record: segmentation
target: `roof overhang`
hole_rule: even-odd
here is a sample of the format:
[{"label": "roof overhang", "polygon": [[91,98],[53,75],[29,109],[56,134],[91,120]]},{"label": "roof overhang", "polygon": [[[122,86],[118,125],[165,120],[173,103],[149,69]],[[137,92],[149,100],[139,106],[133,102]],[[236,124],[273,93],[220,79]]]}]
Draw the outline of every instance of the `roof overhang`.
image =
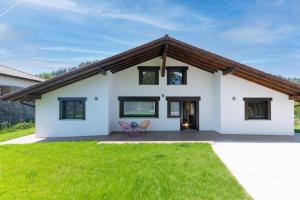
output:
[{"label": "roof overhang", "polygon": [[16,76],[10,75],[3,73],[0,72],[0,76],[2,76],[10,78],[18,79],[32,82],[36,82],[37,83],[42,82],[42,80],[33,79],[21,77],[20,76]]},{"label": "roof overhang", "polygon": [[[162,68],[161,75],[164,77],[166,65],[166,56],[193,66],[210,73],[214,73],[220,70],[223,72],[223,75],[231,74],[266,87],[288,95],[291,97],[300,97],[300,85],[287,80],[264,72],[218,55],[177,40],[166,35],[166,36],[116,55],[96,62],[54,78],[6,95],[1,98],[4,100],[33,100],[40,96],[40,95],[75,82],[95,75],[99,73],[105,75],[107,70],[116,73],[120,71],[139,64],[151,59],[161,56],[162,60]],[[298,98],[291,98],[293,99],[298,101]]]}]

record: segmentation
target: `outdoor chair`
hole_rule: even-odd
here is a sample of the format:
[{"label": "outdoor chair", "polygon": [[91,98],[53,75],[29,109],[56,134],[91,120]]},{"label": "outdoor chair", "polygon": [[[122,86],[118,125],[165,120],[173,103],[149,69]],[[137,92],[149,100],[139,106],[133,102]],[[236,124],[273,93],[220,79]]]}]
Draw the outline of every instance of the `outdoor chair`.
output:
[{"label": "outdoor chair", "polygon": [[119,121],[119,124],[121,128],[123,133],[126,133],[132,135],[130,136],[134,135],[138,135],[139,131],[139,129],[135,127],[133,127],[129,124],[123,121]]},{"label": "outdoor chair", "polygon": [[148,128],[149,128],[150,124],[150,120],[145,120],[142,122],[141,123],[139,126],[139,129],[144,131],[144,133],[146,133]]}]

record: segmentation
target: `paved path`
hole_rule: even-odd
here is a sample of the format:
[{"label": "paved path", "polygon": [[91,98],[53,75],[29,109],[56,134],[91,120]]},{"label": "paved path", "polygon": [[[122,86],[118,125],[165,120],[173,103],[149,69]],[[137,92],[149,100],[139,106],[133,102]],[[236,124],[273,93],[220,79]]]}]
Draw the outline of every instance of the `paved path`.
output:
[{"label": "paved path", "polygon": [[11,144],[26,144],[35,143],[43,140],[46,138],[37,138],[36,139],[35,134],[30,134],[32,135],[29,135],[13,139],[2,142],[0,142],[0,145]]},{"label": "paved path", "polygon": [[300,178],[300,143],[253,143],[249,142],[245,143],[241,142],[218,142],[212,146],[214,150],[221,159],[241,184],[254,199],[262,200],[266,200],[270,199],[275,200],[300,200],[300,192],[299,188]]},{"label": "paved path", "polygon": [[99,141],[98,144],[167,144],[190,143],[190,144],[197,143],[202,143],[211,144],[211,145],[215,143],[212,141]]}]

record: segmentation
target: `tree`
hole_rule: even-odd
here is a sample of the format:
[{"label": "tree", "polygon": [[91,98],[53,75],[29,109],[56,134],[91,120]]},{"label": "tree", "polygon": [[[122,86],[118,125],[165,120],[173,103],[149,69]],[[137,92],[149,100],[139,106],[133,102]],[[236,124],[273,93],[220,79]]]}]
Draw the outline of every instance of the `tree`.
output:
[{"label": "tree", "polygon": [[98,60],[96,60],[94,61],[88,61],[80,63],[79,65],[75,67],[65,68],[60,68],[56,70],[54,70],[51,72],[46,72],[38,74],[36,75],[42,78],[47,80],[55,77],[66,73],[82,67],[92,63],[96,61]]}]

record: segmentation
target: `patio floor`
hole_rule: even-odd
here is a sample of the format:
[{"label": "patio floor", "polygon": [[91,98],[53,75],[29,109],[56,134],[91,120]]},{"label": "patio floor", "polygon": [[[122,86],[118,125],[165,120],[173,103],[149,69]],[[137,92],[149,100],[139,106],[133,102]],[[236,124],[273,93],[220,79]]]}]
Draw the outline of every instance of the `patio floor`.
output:
[{"label": "patio floor", "polygon": [[114,132],[108,135],[95,136],[77,137],[67,137],[53,138],[49,138],[39,141],[40,142],[63,141],[69,141],[92,140],[96,140],[104,142],[134,142],[159,141],[172,141],[177,142],[175,141],[192,142],[200,141],[211,142],[223,142],[221,141],[228,142],[287,142],[300,143],[300,134],[295,134],[295,136],[287,136],[265,135],[250,135],[228,134],[220,134],[216,132],[212,131],[191,131],[187,132],[175,131],[156,131],[152,132],[148,132],[145,134],[141,134],[138,136],[130,136],[126,135],[121,132]]}]

